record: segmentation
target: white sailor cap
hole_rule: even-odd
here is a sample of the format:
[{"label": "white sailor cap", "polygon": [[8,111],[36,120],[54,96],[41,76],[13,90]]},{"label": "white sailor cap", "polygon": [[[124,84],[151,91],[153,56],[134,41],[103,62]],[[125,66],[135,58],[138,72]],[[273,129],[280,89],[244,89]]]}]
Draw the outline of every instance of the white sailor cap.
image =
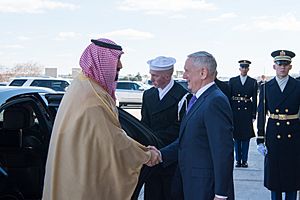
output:
[{"label": "white sailor cap", "polygon": [[147,61],[147,65],[148,63],[150,67],[150,70],[159,71],[169,70],[173,68],[175,63],[176,63],[176,59],[171,57],[169,57],[159,56],[154,59]]}]

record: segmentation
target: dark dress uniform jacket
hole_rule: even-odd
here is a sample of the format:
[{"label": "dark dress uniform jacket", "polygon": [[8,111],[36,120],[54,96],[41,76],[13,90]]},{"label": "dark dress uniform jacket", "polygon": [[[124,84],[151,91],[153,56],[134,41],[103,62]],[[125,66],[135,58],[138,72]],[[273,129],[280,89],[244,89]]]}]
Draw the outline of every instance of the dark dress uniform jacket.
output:
[{"label": "dark dress uniform jacket", "polygon": [[215,83],[219,88],[225,95],[230,101],[230,92],[229,85],[225,82],[218,79],[215,79],[214,83],[215,81]]},{"label": "dark dress uniform jacket", "polygon": [[[158,89],[154,87],[144,92],[143,98],[142,111],[141,109],[142,117],[141,122],[150,128],[157,137],[161,139],[165,146],[171,143],[178,137],[181,117],[179,115],[178,117],[178,103],[182,98],[188,91],[179,84],[175,82],[173,86],[163,98],[161,101],[159,97]],[[181,116],[183,116],[184,112],[182,109]]]},{"label": "dark dress uniform jacket", "polygon": [[[231,99],[231,104],[233,113],[234,125],[234,134],[233,132],[234,139],[240,140],[244,140],[249,139],[255,136],[252,119],[256,119],[257,103],[257,92],[258,86],[256,80],[248,76],[243,86],[239,76],[230,79],[229,84]],[[234,98],[241,98],[245,100],[234,100]]]},{"label": "dark dress uniform jacket", "polygon": [[[268,152],[265,157],[264,184],[269,190],[278,191],[295,191],[300,189],[300,123],[299,119],[281,120],[273,119],[269,118],[267,124],[265,137],[264,139],[265,113],[268,112],[272,114],[283,114],[291,115],[299,113],[300,99],[300,82],[291,77],[290,76],[287,84],[282,93],[275,78],[261,86],[260,100],[258,110],[258,134],[259,136],[257,142],[261,143],[265,142]],[[265,105],[263,102],[265,99]]]},{"label": "dark dress uniform jacket", "polygon": [[[179,84],[174,81],[174,85],[160,101],[159,97],[159,93],[157,88],[152,88],[144,92],[143,98],[142,111],[141,109],[142,117],[141,122],[150,128],[155,135],[163,142],[163,146],[166,146],[171,143],[178,138],[180,126],[180,122],[185,112],[187,102],[183,105],[181,110],[178,115],[178,103],[188,91]],[[145,199],[157,199],[155,200],[170,198],[170,196],[177,192],[176,190],[180,191],[180,181],[176,179],[175,181],[173,178],[177,167],[177,163],[173,164],[167,168],[164,168],[160,165],[156,166],[151,173],[151,176],[147,182],[146,180],[145,193]],[[147,167],[146,170],[150,170]]]}]

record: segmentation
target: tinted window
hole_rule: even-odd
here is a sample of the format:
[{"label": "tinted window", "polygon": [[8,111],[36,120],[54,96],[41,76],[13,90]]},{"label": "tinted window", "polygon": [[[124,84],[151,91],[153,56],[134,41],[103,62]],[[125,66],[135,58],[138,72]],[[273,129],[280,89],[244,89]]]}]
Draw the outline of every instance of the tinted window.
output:
[{"label": "tinted window", "polygon": [[122,82],[118,82],[117,85],[117,89],[132,90],[134,86],[133,87],[132,83]]},{"label": "tinted window", "polygon": [[188,90],[188,85],[187,81],[181,80],[179,81],[175,81],[178,83],[182,86],[187,90]]},{"label": "tinted window", "polygon": [[135,83],[133,85],[133,90],[138,90],[140,87],[141,86]]},{"label": "tinted window", "polygon": [[19,80],[14,80],[8,85],[13,86],[22,86],[26,81],[26,79],[17,79]]},{"label": "tinted window", "polygon": [[44,87],[50,88],[56,91],[65,91],[65,89],[69,84],[69,83],[65,81],[55,80],[34,80],[31,84],[31,86]]}]

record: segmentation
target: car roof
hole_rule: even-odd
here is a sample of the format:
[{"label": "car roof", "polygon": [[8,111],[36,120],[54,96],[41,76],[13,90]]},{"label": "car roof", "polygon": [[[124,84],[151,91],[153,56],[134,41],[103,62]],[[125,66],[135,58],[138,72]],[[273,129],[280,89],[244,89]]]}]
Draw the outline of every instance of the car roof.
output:
[{"label": "car roof", "polygon": [[125,80],[119,80],[116,82],[130,82],[137,83],[141,83],[141,81],[137,81]]},{"label": "car roof", "polygon": [[6,102],[6,100],[15,96],[23,94],[36,93],[57,93],[57,92],[49,88],[41,87],[34,87],[30,86],[26,87],[10,86],[1,86],[0,89],[0,105],[1,105]]},{"label": "car roof", "polygon": [[118,80],[117,83],[136,83],[140,85],[143,85],[143,82],[139,81],[123,80]]},{"label": "car roof", "polygon": [[24,79],[29,80],[61,80],[69,82],[71,82],[71,79],[62,78],[46,77],[40,76],[42,77],[36,76],[38,77],[14,77],[10,79],[11,81],[16,80]]}]

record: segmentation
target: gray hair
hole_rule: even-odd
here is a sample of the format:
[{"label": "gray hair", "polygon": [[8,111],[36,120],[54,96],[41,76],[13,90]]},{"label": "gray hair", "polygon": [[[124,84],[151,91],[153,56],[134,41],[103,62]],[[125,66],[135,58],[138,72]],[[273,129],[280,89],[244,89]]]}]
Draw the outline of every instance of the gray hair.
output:
[{"label": "gray hair", "polygon": [[214,75],[216,73],[217,63],[214,57],[209,53],[204,51],[200,51],[198,52],[193,53],[189,55],[188,54],[188,58],[192,60],[194,66],[197,67],[201,67],[199,68],[206,67],[208,70],[210,75]]}]

